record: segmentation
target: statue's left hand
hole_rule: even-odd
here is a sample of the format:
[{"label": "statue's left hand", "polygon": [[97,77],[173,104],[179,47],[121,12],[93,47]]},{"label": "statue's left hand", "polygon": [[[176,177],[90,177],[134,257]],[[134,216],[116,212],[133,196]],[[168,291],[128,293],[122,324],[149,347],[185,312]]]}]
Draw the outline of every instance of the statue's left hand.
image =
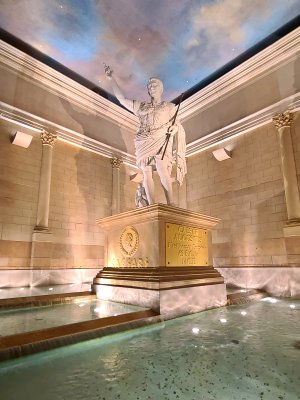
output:
[{"label": "statue's left hand", "polygon": [[171,134],[169,135],[174,136],[178,131],[178,127],[177,125],[173,125],[169,127],[168,130],[168,134]]}]

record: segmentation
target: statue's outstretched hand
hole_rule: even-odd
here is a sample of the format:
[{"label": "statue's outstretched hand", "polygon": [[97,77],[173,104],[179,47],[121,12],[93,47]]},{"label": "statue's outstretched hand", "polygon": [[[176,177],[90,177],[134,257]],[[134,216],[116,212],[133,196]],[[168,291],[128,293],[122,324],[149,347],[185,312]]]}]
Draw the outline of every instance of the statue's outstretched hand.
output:
[{"label": "statue's outstretched hand", "polygon": [[104,63],[104,67],[105,75],[109,80],[112,79],[113,71],[110,66],[109,66]]}]

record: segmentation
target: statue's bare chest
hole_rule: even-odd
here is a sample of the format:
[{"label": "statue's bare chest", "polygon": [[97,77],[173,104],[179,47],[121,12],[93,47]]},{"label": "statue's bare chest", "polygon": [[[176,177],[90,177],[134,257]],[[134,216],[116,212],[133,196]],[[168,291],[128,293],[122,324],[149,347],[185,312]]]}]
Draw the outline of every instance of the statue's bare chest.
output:
[{"label": "statue's bare chest", "polygon": [[167,123],[170,119],[170,108],[168,103],[164,102],[154,106],[153,104],[144,102],[146,103],[141,103],[141,104],[137,113],[141,123],[141,126],[151,128],[157,128]]}]

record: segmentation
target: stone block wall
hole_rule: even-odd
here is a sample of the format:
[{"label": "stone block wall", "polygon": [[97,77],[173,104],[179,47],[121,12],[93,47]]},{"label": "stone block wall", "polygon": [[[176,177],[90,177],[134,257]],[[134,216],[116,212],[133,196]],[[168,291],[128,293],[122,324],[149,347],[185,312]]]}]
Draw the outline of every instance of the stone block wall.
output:
[{"label": "stone block wall", "polygon": [[122,164],[120,168],[120,212],[122,212],[129,211],[135,208],[135,198],[136,192],[138,185],[137,183],[130,181],[130,175],[136,173],[136,170],[125,164]]},{"label": "stone block wall", "polygon": [[[11,144],[12,132],[11,126],[2,123],[0,129],[0,286],[12,286],[39,285],[90,281],[103,266],[105,237],[96,223],[97,219],[111,215],[112,189],[112,167],[109,159],[58,140],[53,145],[51,186],[49,212],[49,229],[51,235],[33,234],[36,223],[42,152],[42,144],[38,134],[34,135],[31,144],[27,149]],[[134,209],[134,196],[135,188],[129,181],[129,167],[121,165],[121,203],[125,209]]]},{"label": "stone block wall", "polygon": [[30,264],[32,231],[36,221],[36,214],[38,198],[39,182],[42,150],[40,140],[34,138],[29,148],[25,149],[11,144],[12,136],[12,130],[5,126],[1,126],[0,143],[0,239],[0,270],[28,268]]},{"label": "stone block wall", "polygon": [[49,228],[53,235],[53,244],[51,262],[51,267],[78,268],[97,268],[103,265],[103,253],[104,237],[96,223],[98,218],[110,215],[111,209],[112,177],[112,171],[110,160],[93,153],[57,140],[53,149],[52,172],[49,217]]},{"label": "stone block wall", "polygon": [[[276,266],[292,264],[299,264],[299,260],[288,258],[285,239],[283,235],[283,228],[287,220],[287,216],[279,147],[277,132],[272,123],[237,137],[225,143],[224,147],[232,150],[232,158],[221,162],[217,161],[212,154],[214,147],[188,159],[187,200],[189,209],[221,218],[222,222],[216,226],[213,232],[213,243],[214,265],[219,267],[230,266]],[[300,248],[297,240],[293,240],[294,252],[299,254]],[[299,148],[297,143],[295,150],[295,156],[299,170]],[[294,142],[298,142],[295,134],[299,127],[299,121],[293,131]]]},{"label": "stone block wall", "polygon": [[[211,152],[218,147],[209,149],[188,159],[187,194],[188,208],[194,211],[215,216],[222,220],[214,229],[212,233],[213,247],[213,264],[224,276],[226,284],[242,287],[263,289],[272,294],[278,296],[296,297],[300,296],[300,238],[299,234],[285,235],[284,231],[288,218],[281,162],[278,133],[273,124],[269,124],[232,139],[222,144],[227,149],[232,150],[232,158],[221,162],[217,161]],[[300,186],[300,129],[299,114],[296,115],[291,131],[299,188]]]}]

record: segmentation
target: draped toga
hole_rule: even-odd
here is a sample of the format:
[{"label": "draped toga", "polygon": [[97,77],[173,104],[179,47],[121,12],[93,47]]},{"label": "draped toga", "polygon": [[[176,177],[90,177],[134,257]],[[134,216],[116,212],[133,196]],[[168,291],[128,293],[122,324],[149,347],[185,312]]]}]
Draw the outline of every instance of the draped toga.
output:
[{"label": "draped toga", "polygon": [[[133,101],[133,111],[140,121],[140,126],[134,140],[135,146],[137,166],[142,169],[150,165],[155,165],[157,158],[161,159],[167,142],[167,136],[168,129],[172,124],[176,108],[174,104],[166,102],[162,102],[156,105],[147,102]],[[186,147],[185,132],[181,124],[176,121],[175,124],[178,128],[177,134],[169,140],[164,157],[170,176],[172,171],[173,149],[176,159],[176,179],[181,185],[186,173],[186,162],[185,157]]]}]

